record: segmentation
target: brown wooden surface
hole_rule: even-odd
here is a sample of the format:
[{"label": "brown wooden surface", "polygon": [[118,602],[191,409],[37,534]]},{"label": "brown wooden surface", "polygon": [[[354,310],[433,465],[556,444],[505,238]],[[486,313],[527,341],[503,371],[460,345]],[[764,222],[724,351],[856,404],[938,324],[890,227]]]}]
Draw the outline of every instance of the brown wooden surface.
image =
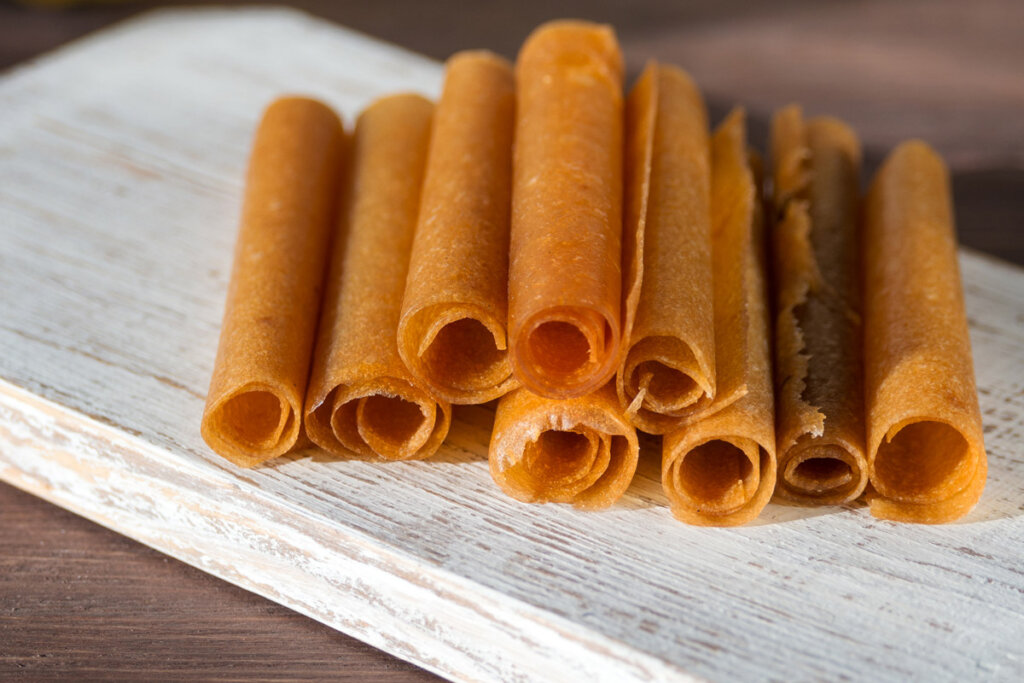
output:
[{"label": "brown wooden surface", "polygon": [[[810,114],[829,113],[847,118],[863,136],[870,170],[897,139],[920,135],[940,148],[952,165],[961,242],[1024,265],[1024,63],[1024,3],[1010,0],[823,3],[804,0],[761,4],[751,0],[678,2],[651,0],[617,3],[574,0],[558,5],[537,1],[468,3],[457,0],[379,2],[306,0],[292,4],[329,19],[440,59],[461,48],[485,46],[512,57],[525,34],[538,23],[554,16],[581,16],[615,23],[633,75],[650,55],[687,67],[705,89],[716,121],[736,101],[749,106],[755,142],[762,143],[770,110],[784,102],[801,100]],[[426,680],[430,674],[21,492],[0,483],[0,678],[85,678]],[[80,6],[59,12],[0,1],[0,68],[20,63],[83,34],[154,6],[150,3]]]},{"label": "brown wooden surface", "polygon": [[432,681],[434,676],[274,603],[215,578],[5,484],[0,484],[0,675],[0,679],[20,675],[28,679],[76,677],[111,679],[190,678],[194,680],[331,678],[358,681]]}]

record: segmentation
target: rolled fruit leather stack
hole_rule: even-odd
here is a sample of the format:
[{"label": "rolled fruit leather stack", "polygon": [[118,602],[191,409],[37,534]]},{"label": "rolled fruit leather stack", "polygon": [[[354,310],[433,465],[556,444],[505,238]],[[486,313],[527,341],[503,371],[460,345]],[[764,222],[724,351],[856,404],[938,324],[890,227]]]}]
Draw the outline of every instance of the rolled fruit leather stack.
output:
[{"label": "rolled fruit leather stack", "polygon": [[686,417],[708,407],[716,394],[710,212],[710,149],[707,114],[698,88],[682,69],[651,63],[646,67],[627,100],[626,201],[623,258],[625,274],[624,347],[615,385],[620,401],[632,424],[649,433],[664,434],[682,425]]},{"label": "rolled fruit leather stack", "polygon": [[450,424],[449,402],[435,397],[408,371],[398,352],[397,333],[430,136],[433,104],[418,95],[400,94],[377,100],[362,113],[357,123],[333,253],[306,406],[307,434],[316,444],[341,457],[356,454],[399,460],[430,457],[443,442]]},{"label": "rolled fruit leather stack", "polygon": [[623,59],[612,28],[585,22],[560,21],[542,25],[526,39],[516,64],[517,98],[509,277],[511,353],[514,373],[529,391],[553,398],[580,397],[606,384],[617,366],[620,339],[623,82]]},{"label": "rolled fruit leather stack", "polygon": [[586,22],[560,21],[540,26],[526,41],[516,62],[517,102],[509,281],[512,370],[524,386],[500,399],[489,451],[491,474],[503,491],[520,500],[534,502],[570,502],[585,508],[606,507],[622,495],[634,475],[639,451],[635,429],[625,420],[610,379],[618,364],[621,334],[622,78],[622,57],[612,28]]},{"label": "rolled fruit leather stack", "polygon": [[776,221],[773,231],[774,270],[777,440],[779,476],[776,498],[783,502],[807,505],[843,504],[861,496],[869,478],[864,448],[865,431],[863,394],[859,204],[860,145],[853,130],[835,118],[819,117],[804,121],[800,107],[793,105],[780,110],[772,120],[773,205]]},{"label": "rolled fruit leather stack", "polygon": [[458,53],[447,61],[445,84],[435,115],[418,221],[398,333],[399,352],[411,372],[437,396],[456,404],[482,403],[501,396],[519,384],[512,376],[507,337],[509,221],[515,100],[513,71],[508,61],[482,50]]},{"label": "rolled fruit leather stack", "polygon": [[673,514],[684,522],[700,525],[730,526],[747,523],[758,516],[772,495],[776,479],[775,441],[763,220],[757,163],[748,156],[743,111],[733,111],[712,136],[711,212],[717,395],[710,407],[663,438],[662,481]]},{"label": "rolled fruit leather stack", "polygon": [[865,240],[865,389],[867,412],[867,451],[872,489],[869,493],[870,510],[875,517],[905,522],[942,523],[963,517],[977,502],[985,485],[987,466],[956,247],[948,173],[940,157],[922,141],[908,141],[894,149],[875,176],[866,201]]},{"label": "rolled fruit leather stack", "polygon": [[250,467],[282,455],[300,443],[303,404],[313,348],[344,148],[344,133],[337,115],[326,105],[306,98],[286,97],[274,101],[264,113],[254,139],[247,175],[241,222],[217,355],[201,426],[202,437],[213,450],[239,466]]},{"label": "rolled fruit leather stack", "polygon": [[[756,517],[774,489],[776,445],[782,463],[779,499],[806,504],[847,502],[867,489],[873,515],[902,521],[941,522],[961,517],[978,501],[987,470],[956,257],[947,174],[939,157],[920,141],[899,146],[879,172],[864,206],[864,342],[860,342],[857,180],[861,152],[853,131],[833,118],[804,119],[796,106],[778,112],[772,129],[775,229],[778,395],[771,392],[759,163],[747,156],[742,112],[732,113],[708,143],[706,110],[694,84],[681,70],[650,63],[629,98],[623,171],[622,56],[610,27],[562,20],[539,27],[523,45],[513,78],[509,64],[487,52],[462,53],[450,60],[440,110],[419,96],[401,95],[377,101],[359,118],[349,171],[341,182],[345,137],[331,109],[310,99],[284,98],[267,109],[254,143],[236,259],[202,431],[211,447],[243,467],[286,453],[300,441],[307,370],[314,365],[304,410],[308,435],[331,452],[373,454],[392,459],[428,457],[443,442],[450,420],[449,402],[477,403],[501,396],[490,451],[491,474],[505,491],[521,500],[569,502],[588,509],[609,505],[626,490],[637,463],[636,427],[663,434],[663,485],[676,517],[697,524],[736,525]],[[311,352],[327,253],[332,265],[315,352]],[[332,251],[330,226],[340,183],[344,200]]]}]

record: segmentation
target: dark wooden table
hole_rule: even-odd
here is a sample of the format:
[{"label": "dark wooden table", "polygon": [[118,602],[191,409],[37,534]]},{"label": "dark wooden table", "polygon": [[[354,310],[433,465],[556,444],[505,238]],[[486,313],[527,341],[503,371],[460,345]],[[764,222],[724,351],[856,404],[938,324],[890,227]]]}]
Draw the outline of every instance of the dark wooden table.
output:
[{"label": "dark wooden table", "polygon": [[[485,46],[511,57],[528,31],[543,20],[559,16],[579,16],[615,23],[633,75],[652,56],[687,67],[704,87],[715,119],[736,103],[746,104],[751,115],[753,140],[762,144],[772,108],[791,101],[803,102],[808,113],[831,113],[849,120],[863,137],[869,172],[894,142],[915,135],[931,141],[947,158],[952,168],[961,241],[972,247],[1024,265],[1024,3],[1013,0],[814,3],[809,0],[761,3],[750,0],[677,2],[646,0],[618,3],[571,0],[555,8],[550,2],[472,3],[455,0],[378,2],[305,0],[291,5],[440,59],[458,49]],[[0,483],[0,678],[243,679],[428,680],[433,675],[10,487]],[[0,1],[0,68],[15,65],[82,35],[154,6],[150,3],[81,5],[58,11]]]}]

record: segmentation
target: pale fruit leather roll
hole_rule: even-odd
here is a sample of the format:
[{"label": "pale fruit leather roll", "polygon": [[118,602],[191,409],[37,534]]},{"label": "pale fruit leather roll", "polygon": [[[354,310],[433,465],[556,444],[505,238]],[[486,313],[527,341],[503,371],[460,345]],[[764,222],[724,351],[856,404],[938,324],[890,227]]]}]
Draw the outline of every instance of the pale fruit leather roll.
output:
[{"label": "pale fruit leather roll", "polygon": [[517,98],[510,247],[509,300],[510,349],[514,374],[531,391],[554,399],[586,395],[607,383],[617,368],[621,341],[621,244],[622,230],[623,62],[618,44],[611,27],[579,21],[558,21],[542,25],[531,34],[520,51],[516,66]]},{"label": "pale fruit leather roll", "polygon": [[394,460],[427,458],[435,452],[446,436],[450,422],[450,404],[434,396],[408,372],[397,351],[397,332],[430,135],[433,104],[418,95],[402,94],[377,100],[362,113],[357,122],[343,193],[343,200],[306,403],[306,430],[316,444],[341,457],[352,453]]},{"label": "pale fruit leather roll", "polygon": [[907,141],[893,150],[875,176],[865,204],[865,357],[868,459],[873,490],[869,495],[870,509],[875,517],[903,522],[940,523],[962,518],[977,503],[986,482],[987,465],[954,232],[948,172],[941,158],[922,141]]},{"label": "pale fruit leather roll", "polygon": [[651,62],[632,89],[626,105],[626,175],[623,259],[626,276],[624,310],[624,337],[627,341],[616,377],[617,394],[631,422],[643,431],[661,435],[681,425],[686,416],[710,405],[716,392],[710,220],[710,146],[706,108],[696,85],[682,69]]},{"label": "pale fruit leather roll", "polygon": [[863,345],[860,277],[860,143],[848,125],[829,116],[804,120],[800,107],[793,104],[777,112],[772,120],[771,151],[773,174],[773,293],[776,313],[775,336],[778,480],[775,496],[780,502],[804,505],[844,504],[860,497],[868,481],[863,392]]},{"label": "pale fruit leather roll", "polygon": [[399,352],[412,373],[437,396],[453,403],[470,404],[493,400],[516,386],[507,352],[508,263],[512,141],[515,105],[514,79],[510,63],[486,51],[460,52],[448,60],[444,88],[435,115],[419,215],[398,333]]},{"label": "pale fruit leather roll", "polygon": [[492,478],[507,495],[526,503],[570,503],[581,509],[598,509],[608,507],[621,497],[630,484],[637,466],[639,446],[636,430],[623,415],[613,385],[609,384],[583,397],[561,400],[542,397],[522,388],[513,391],[499,400],[489,450],[489,462]]},{"label": "pale fruit leather roll", "polygon": [[329,250],[344,144],[344,132],[339,118],[329,107],[315,100],[298,97],[279,98],[265,110],[254,139],[248,167],[241,221],[218,349],[201,428],[203,438],[212,449],[239,466],[250,467],[284,454],[296,445],[301,434],[302,404],[306,389],[323,286],[326,255]]},{"label": "pale fruit leather roll", "polygon": [[747,523],[758,516],[771,497],[776,480],[774,416],[763,218],[757,160],[748,158],[743,111],[738,110],[731,113],[712,136],[711,216],[718,396],[709,408],[663,438],[662,482],[673,514],[684,523],[709,526],[731,526]]}]

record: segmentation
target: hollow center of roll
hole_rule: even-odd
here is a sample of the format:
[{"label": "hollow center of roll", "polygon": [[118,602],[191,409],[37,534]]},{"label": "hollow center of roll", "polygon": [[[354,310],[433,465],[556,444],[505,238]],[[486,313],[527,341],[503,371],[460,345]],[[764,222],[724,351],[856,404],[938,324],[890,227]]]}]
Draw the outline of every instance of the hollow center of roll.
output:
[{"label": "hollow center of roll", "polygon": [[853,477],[852,469],[847,463],[837,458],[829,457],[811,457],[797,464],[793,471],[793,483],[801,488],[816,491],[823,491],[836,489],[851,482]]},{"label": "hollow center of roll", "polygon": [[398,397],[379,395],[373,395],[361,399],[360,414],[360,431],[371,447],[375,446],[372,440],[379,440],[393,447],[404,446],[422,426],[426,419],[419,405]]},{"label": "hollow center of roll", "polygon": [[752,474],[752,465],[746,454],[739,448],[725,441],[713,440],[696,447],[685,456],[680,465],[680,483],[690,497],[701,503],[719,503],[743,496],[744,482]]},{"label": "hollow center of roll", "polygon": [[571,431],[549,430],[541,433],[537,440],[527,446],[526,461],[531,474],[538,479],[551,482],[560,482],[577,480],[589,472],[594,460],[594,442],[584,434]]},{"label": "hollow center of roll", "polygon": [[904,426],[890,441],[883,440],[878,449],[874,463],[875,485],[884,496],[919,496],[935,491],[943,491],[962,475],[969,455],[968,443],[957,430],[946,424],[933,421],[921,421]]},{"label": "hollow center of roll", "polygon": [[645,377],[650,377],[647,381],[647,388],[648,402],[660,406],[673,406],[680,403],[693,400],[692,395],[698,393],[699,389],[695,381],[688,375],[676,369],[654,360],[640,362],[633,375],[637,380],[635,384],[639,387]]},{"label": "hollow center of roll", "polygon": [[268,447],[277,442],[285,426],[286,415],[280,399],[273,393],[269,391],[258,390],[241,393],[228,400],[221,409],[221,423],[227,435],[238,444],[254,448]]},{"label": "hollow center of roll", "polygon": [[478,320],[471,318],[462,318],[446,325],[439,331],[427,350],[424,359],[432,374],[443,379],[445,384],[461,388],[475,388],[479,385],[496,383],[489,372],[493,367],[501,362],[505,352],[498,350],[491,332]]},{"label": "hollow center of roll", "polygon": [[529,343],[532,348],[534,357],[550,372],[561,375],[568,375],[584,367],[590,361],[590,346],[584,334],[576,325],[561,321],[550,321],[539,324],[531,333]]}]

